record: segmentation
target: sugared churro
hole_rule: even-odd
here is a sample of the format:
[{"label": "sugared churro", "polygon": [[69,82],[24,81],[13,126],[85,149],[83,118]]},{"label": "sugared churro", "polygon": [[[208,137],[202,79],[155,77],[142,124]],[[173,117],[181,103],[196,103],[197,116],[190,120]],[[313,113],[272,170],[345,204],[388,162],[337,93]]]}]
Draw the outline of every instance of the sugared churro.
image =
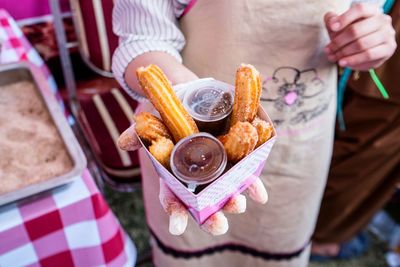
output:
[{"label": "sugared churro", "polygon": [[176,141],[177,142],[181,139],[198,132],[198,129],[194,121],[185,109],[173,90],[170,83],[165,75],[159,67],[155,65],[149,65],[147,68],[141,67],[136,71],[139,83],[148,98],[160,115],[163,121]]},{"label": "sugared churro", "polygon": [[135,129],[140,138],[147,142],[150,142],[158,139],[162,137],[169,138],[167,139],[172,139],[168,129],[161,120],[152,114],[147,112],[143,112],[135,116]]},{"label": "sugared churro", "polygon": [[174,147],[174,146],[173,142],[169,139],[164,137],[162,137],[153,142],[152,140],[152,144],[149,148],[149,151],[164,167],[169,168],[170,164],[170,159],[172,151]]},{"label": "sugared churro", "polygon": [[238,162],[253,151],[257,143],[258,139],[258,135],[257,131],[254,126],[253,126],[248,122],[238,122],[233,126],[232,126],[229,132],[225,135],[218,138],[223,144],[227,154],[229,161],[234,162]]},{"label": "sugared churro", "polygon": [[261,86],[261,80],[259,72],[251,65],[242,64],[238,70],[236,74],[235,89],[235,95],[233,109],[231,119],[231,126],[235,125],[238,121],[245,122],[251,122],[255,117],[257,113],[259,106],[262,87]]},{"label": "sugared churro", "polygon": [[272,137],[273,128],[271,124],[263,120],[258,117],[257,117],[253,120],[252,125],[256,128],[258,135],[258,141],[256,145],[256,147],[258,147],[263,144]]}]

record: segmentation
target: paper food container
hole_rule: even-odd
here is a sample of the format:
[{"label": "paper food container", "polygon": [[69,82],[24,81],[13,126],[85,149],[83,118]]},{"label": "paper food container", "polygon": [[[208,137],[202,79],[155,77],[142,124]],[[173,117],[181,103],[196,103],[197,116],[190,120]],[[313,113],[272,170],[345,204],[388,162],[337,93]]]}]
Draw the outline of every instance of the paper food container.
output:
[{"label": "paper food container", "polygon": [[[144,144],[140,141],[160,177],[164,180],[173,193],[184,203],[198,224],[202,224],[206,219],[216,212],[220,210],[229,199],[247,189],[255,180],[260,174],[262,170],[273,145],[276,139],[276,132],[274,128],[272,137],[265,143],[256,149],[246,157],[237,163],[221,176],[208,185],[197,194],[189,191],[188,187],[179,180],[152,156]],[[209,78],[206,78],[175,86],[174,88],[180,98],[183,99],[185,92],[189,91],[188,89],[202,88],[203,86],[221,88],[227,88],[233,91],[234,87],[226,83]],[[259,117],[273,125],[271,120],[260,105],[258,112]],[[150,111],[159,117],[159,115],[155,110]]]}]

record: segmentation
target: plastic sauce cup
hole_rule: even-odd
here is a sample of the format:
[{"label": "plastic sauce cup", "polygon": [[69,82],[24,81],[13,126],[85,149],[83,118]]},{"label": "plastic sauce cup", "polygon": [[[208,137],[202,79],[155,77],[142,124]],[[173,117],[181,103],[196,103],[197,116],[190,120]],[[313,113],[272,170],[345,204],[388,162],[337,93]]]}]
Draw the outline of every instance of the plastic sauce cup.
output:
[{"label": "plastic sauce cup", "polygon": [[223,89],[213,85],[206,85],[199,88],[195,88],[186,93],[183,102],[184,106],[195,121],[201,132],[207,132],[214,135],[218,135],[224,132],[228,124],[228,119],[233,107],[233,92],[227,88]]},{"label": "plastic sauce cup", "polygon": [[188,185],[188,189],[194,193],[196,186],[209,183],[219,177],[225,170],[227,163],[227,155],[221,142],[210,134],[206,133],[199,133],[190,136],[179,141],[175,146],[172,152],[170,164],[172,171],[177,178]]}]

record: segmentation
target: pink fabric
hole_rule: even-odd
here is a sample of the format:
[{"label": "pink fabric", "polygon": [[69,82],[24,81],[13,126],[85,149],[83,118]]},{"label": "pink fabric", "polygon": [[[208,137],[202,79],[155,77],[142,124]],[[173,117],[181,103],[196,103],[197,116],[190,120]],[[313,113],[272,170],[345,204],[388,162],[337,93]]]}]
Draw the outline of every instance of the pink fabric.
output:
[{"label": "pink fabric", "polygon": [[[98,190],[91,191],[87,185],[95,187],[93,180],[87,169],[82,175],[69,185],[58,188],[46,193],[21,201],[0,207],[0,266],[9,266],[32,265],[38,264],[42,266],[87,266],[97,265],[120,266],[131,266],[135,263],[136,252],[132,243],[120,226],[117,220],[105,202],[101,202],[101,207],[96,206],[99,202],[94,203],[94,199],[103,198]],[[50,207],[45,207],[45,203],[50,203]],[[10,212],[16,216],[9,216]],[[102,210],[96,213],[95,210]]]},{"label": "pink fabric", "polygon": [[[16,4],[16,0],[0,0],[0,6],[9,12],[16,20],[38,17],[50,14],[49,0],[23,0],[23,4]],[[60,3],[62,11],[70,11],[68,0],[61,0]]]},{"label": "pink fabric", "polygon": [[197,0],[191,0],[188,4],[183,12],[181,17],[185,16],[194,6],[196,4]]},{"label": "pink fabric", "polygon": [[[0,207],[0,266],[100,266],[134,266],[136,258],[136,250],[132,242],[123,230],[101,194],[98,190],[87,168],[82,174],[71,183],[37,195],[9,204]],[[15,23],[6,11],[0,9],[0,39],[2,43],[0,58],[0,63],[5,63],[26,60],[42,68],[50,79],[50,73],[37,53],[28,43]],[[54,84],[52,93],[56,93],[56,88]]]},{"label": "pink fabric", "polygon": [[[86,39],[89,51],[89,56],[88,60],[100,69],[107,71],[110,71],[104,69],[103,64],[103,59],[99,39],[98,24],[96,23],[96,19],[94,5],[93,1],[80,0],[79,3],[82,15],[83,24],[84,32],[86,35]],[[112,26],[112,19],[113,1],[109,0],[101,1],[105,26],[105,35],[106,33],[109,49],[109,54],[111,58],[114,51],[118,45],[118,37],[113,33]]]},{"label": "pink fabric", "polygon": [[[4,9],[0,9],[0,64],[11,63],[21,61],[28,61],[37,67],[40,68],[48,82],[49,86],[56,98],[60,106],[64,112],[66,111],[54,79],[51,73],[35,49],[31,45],[25,37],[22,32],[8,12]],[[68,113],[64,114],[68,115]]]},{"label": "pink fabric", "polygon": [[[10,248],[15,248],[20,247],[24,245],[29,242],[29,237],[24,226],[22,225],[17,225],[15,226],[10,228],[6,231],[0,231],[0,241],[1,239],[0,249],[0,255],[2,255],[7,252]],[[3,245],[1,245],[2,244],[7,244],[7,246]]]}]

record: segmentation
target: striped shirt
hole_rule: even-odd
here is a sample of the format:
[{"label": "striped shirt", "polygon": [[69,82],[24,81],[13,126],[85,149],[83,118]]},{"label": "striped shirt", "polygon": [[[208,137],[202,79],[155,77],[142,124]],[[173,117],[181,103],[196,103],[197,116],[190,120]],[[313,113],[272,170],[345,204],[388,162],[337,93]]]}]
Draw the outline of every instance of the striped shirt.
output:
[{"label": "striped shirt", "polygon": [[[124,79],[125,70],[130,62],[138,56],[144,53],[152,51],[158,51],[165,52],[173,56],[180,62],[183,62],[180,53],[185,44],[185,38],[179,28],[177,20],[181,17],[189,3],[194,0],[119,0],[115,2],[113,14],[113,29],[116,35],[120,38],[118,47],[114,53],[113,58],[112,70],[117,80],[128,93],[134,98],[141,100],[142,97],[129,88]],[[386,0],[354,0],[353,3],[360,2],[376,2],[383,5]]]}]

